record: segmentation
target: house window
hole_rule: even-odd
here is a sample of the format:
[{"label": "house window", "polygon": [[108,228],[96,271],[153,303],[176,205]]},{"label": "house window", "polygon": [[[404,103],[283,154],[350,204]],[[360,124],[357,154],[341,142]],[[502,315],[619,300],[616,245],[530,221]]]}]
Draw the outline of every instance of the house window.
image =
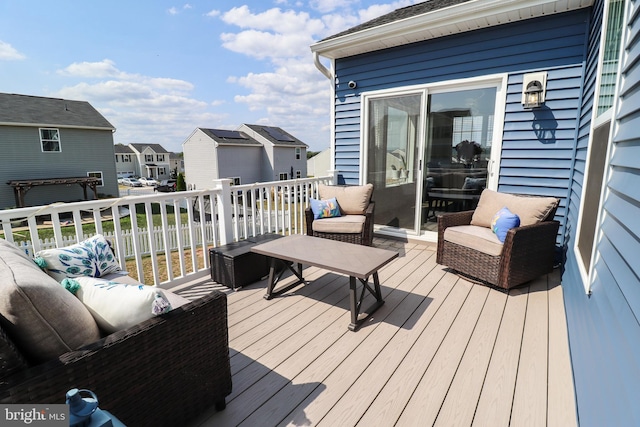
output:
[{"label": "house window", "polygon": [[60,140],[59,135],[59,130],[50,128],[41,128],[40,131],[41,146],[43,152],[61,152]]},{"label": "house window", "polygon": [[153,155],[145,155],[145,162],[153,162],[153,158],[154,159]]},{"label": "house window", "polygon": [[158,175],[163,176],[166,174],[166,169],[163,167],[159,167],[157,171]]},{"label": "house window", "polygon": [[600,79],[597,112],[597,116],[601,115],[612,107],[615,94],[618,66],[620,56],[622,32],[624,13],[624,0],[611,0],[608,5],[606,17],[606,25],[602,33],[603,41],[601,45],[602,53],[602,61],[600,69]]},{"label": "house window", "polygon": [[131,155],[125,154],[127,155],[123,154],[122,157],[122,161],[125,162],[131,162]]},{"label": "house window", "polygon": [[159,162],[164,162],[164,155],[162,154],[157,154],[156,157],[156,161]]},{"label": "house window", "polygon": [[296,160],[302,159],[301,158],[301,149],[300,147],[296,147],[295,150],[295,156]]},{"label": "house window", "polygon": [[299,170],[297,170],[296,173],[296,178],[300,178],[302,177],[301,175],[301,171]]},{"label": "house window", "polygon": [[587,293],[591,282],[590,276],[593,265],[594,250],[597,243],[600,211],[602,210],[601,200],[605,179],[609,148],[611,141],[611,131],[620,55],[622,44],[622,32],[625,1],[621,0],[610,0],[607,4],[605,18],[606,25],[602,30],[601,50],[600,55],[597,107],[594,111],[582,191],[581,204],[575,243],[576,252]]},{"label": "house window", "polygon": [[[455,147],[464,141],[483,142],[490,147],[493,133],[493,115],[486,116],[478,115],[480,116],[453,117],[452,144]],[[457,156],[457,151],[453,153]]]},{"label": "house window", "polygon": [[241,185],[241,178],[239,177],[229,177],[228,179],[232,180],[231,185]]},{"label": "house window", "polygon": [[586,175],[586,184],[584,187],[584,193],[582,197],[583,205],[581,212],[582,217],[577,240],[578,251],[586,272],[590,270],[591,264],[591,256],[596,232],[597,220],[600,204],[600,197],[605,167],[611,122],[608,121],[593,130],[589,159],[588,171]]},{"label": "house window", "polygon": [[101,182],[97,185],[101,187],[104,185],[103,180],[103,176],[102,172],[97,171],[95,172],[87,172],[87,177],[96,178],[98,178],[100,181]]},{"label": "house window", "polygon": [[279,173],[279,180],[286,180],[288,179],[288,175],[285,171],[285,173]]}]

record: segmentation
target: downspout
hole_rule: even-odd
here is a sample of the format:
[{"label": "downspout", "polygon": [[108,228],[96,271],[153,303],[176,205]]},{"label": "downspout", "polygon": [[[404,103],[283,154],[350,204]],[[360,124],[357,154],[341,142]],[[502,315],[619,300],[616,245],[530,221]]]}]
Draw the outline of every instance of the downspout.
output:
[{"label": "downspout", "polygon": [[313,52],[314,63],[317,69],[325,76],[330,80],[334,81],[334,76],[332,72],[322,64],[321,63],[319,59],[319,55],[317,52]]},{"label": "downspout", "polygon": [[[334,177],[334,183],[336,183],[335,158],[335,103],[333,100],[330,107],[331,109],[331,121],[332,121],[330,129],[330,168]],[[317,69],[326,77],[330,80],[332,95],[331,100],[335,99],[335,77],[334,73],[320,62],[318,52],[313,52],[314,63]]]}]

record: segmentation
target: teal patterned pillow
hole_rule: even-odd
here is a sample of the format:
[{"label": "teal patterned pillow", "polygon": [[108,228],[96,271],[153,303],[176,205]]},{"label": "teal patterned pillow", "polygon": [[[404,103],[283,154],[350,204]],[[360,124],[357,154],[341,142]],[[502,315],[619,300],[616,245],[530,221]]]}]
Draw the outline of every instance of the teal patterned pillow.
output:
[{"label": "teal patterned pillow", "polygon": [[59,281],[69,277],[77,277],[81,276],[100,277],[105,274],[118,271],[120,268],[107,241],[103,236],[99,234],[81,242],[64,248],[50,249],[40,251],[35,254],[35,261],[39,266],[43,267],[50,276]]},{"label": "teal patterned pillow", "polygon": [[312,198],[310,200],[310,207],[314,215],[314,219],[337,217],[341,216],[340,208],[338,204],[336,197],[326,200],[319,200]]}]

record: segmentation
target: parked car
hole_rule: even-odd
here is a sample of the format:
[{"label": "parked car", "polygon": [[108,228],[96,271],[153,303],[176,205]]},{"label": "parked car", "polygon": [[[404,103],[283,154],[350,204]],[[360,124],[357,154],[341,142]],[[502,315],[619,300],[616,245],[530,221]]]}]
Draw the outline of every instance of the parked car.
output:
[{"label": "parked car", "polygon": [[142,177],[138,180],[144,185],[149,186],[156,186],[159,184],[158,181],[151,177]]},{"label": "parked car", "polygon": [[154,189],[155,191],[166,192],[172,192],[176,191],[177,183],[178,182],[174,179],[171,179],[167,180],[162,180],[159,185],[157,185]]},{"label": "parked car", "polygon": [[122,180],[122,184],[126,186],[136,187],[140,187],[143,185],[142,184],[138,179],[134,178],[123,178]]}]

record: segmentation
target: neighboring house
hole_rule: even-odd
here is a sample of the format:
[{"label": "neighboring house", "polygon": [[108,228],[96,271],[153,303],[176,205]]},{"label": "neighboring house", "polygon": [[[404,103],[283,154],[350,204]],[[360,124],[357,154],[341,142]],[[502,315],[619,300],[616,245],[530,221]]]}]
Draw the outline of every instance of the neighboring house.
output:
[{"label": "neighboring house", "polygon": [[170,178],[171,166],[170,157],[170,153],[159,144],[134,144],[128,144],[135,156],[138,168],[137,171],[140,176],[153,178],[157,180],[161,180]]},{"label": "neighboring house", "polygon": [[86,199],[94,199],[97,195],[118,196],[118,191],[114,159],[113,137],[114,127],[96,110],[88,102],[23,95],[0,93],[0,142],[2,157],[0,164],[0,209],[18,206],[18,194],[25,206],[43,205],[55,202],[67,202]]},{"label": "neighboring house", "polygon": [[215,179],[226,178],[232,179],[235,185],[306,177],[306,144],[280,128],[267,126],[243,124],[238,130],[229,130],[198,128],[183,142],[183,151],[187,188],[194,189],[211,188]]},{"label": "neighboring house", "polygon": [[310,177],[315,177],[324,176],[328,174],[331,170],[331,149],[327,148],[307,160],[307,175]]},{"label": "neighboring house", "polygon": [[178,154],[166,151],[163,147],[157,144],[131,144],[127,146],[120,144],[115,144],[115,159],[118,178],[122,177],[135,176],[153,177],[158,180],[169,179],[177,168],[177,173],[184,172],[184,164],[181,157]]},{"label": "neighboring house", "polygon": [[133,176],[139,176],[139,167],[136,154],[130,147],[122,144],[117,144],[114,146],[116,170],[118,178]]},{"label": "neighboring house", "polygon": [[181,173],[184,174],[185,172],[183,156],[179,153],[169,152],[170,166],[170,173],[172,177],[177,177],[177,175]]},{"label": "neighboring house", "polygon": [[[640,214],[640,0],[433,0],[401,9],[311,45],[319,70],[329,78],[332,86],[334,139],[332,147],[334,167],[346,183],[374,182],[378,231],[434,241],[435,237],[421,207],[433,182],[432,171],[455,173],[470,171],[483,176],[487,188],[512,193],[554,196],[562,200],[556,217],[562,224],[556,243],[562,259],[562,278],[579,419],[581,426],[640,425],[640,278],[640,228],[635,220]],[[522,103],[537,84],[529,85],[532,79],[538,81],[546,98],[540,107],[532,108]],[[390,154],[399,159],[409,172],[406,178],[394,177],[389,162]],[[331,69],[324,68],[318,56],[331,60]]]}]

